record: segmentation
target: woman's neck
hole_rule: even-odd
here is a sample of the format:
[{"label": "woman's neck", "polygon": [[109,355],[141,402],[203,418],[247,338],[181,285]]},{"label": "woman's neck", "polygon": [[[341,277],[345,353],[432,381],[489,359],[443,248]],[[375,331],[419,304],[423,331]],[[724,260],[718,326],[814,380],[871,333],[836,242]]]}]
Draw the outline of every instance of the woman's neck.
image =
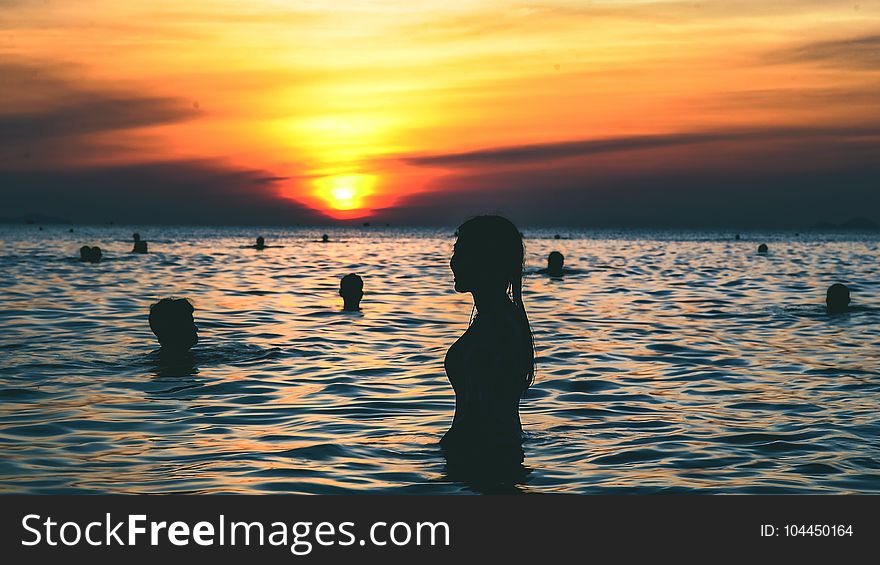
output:
[{"label": "woman's neck", "polygon": [[505,290],[498,289],[490,291],[472,291],[476,311],[485,313],[499,310],[512,304]]}]

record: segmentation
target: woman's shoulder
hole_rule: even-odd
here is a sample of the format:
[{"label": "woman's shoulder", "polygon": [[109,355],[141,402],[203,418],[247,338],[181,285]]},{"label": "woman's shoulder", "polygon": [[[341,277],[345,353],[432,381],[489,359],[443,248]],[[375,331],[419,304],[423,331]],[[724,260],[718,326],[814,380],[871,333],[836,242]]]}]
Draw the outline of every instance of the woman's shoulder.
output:
[{"label": "woman's shoulder", "polygon": [[475,347],[502,359],[511,360],[515,357],[512,352],[521,348],[524,343],[524,329],[520,320],[514,311],[503,313],[496,313],[476,318],[472,327],[473,333],[471,344]]}]

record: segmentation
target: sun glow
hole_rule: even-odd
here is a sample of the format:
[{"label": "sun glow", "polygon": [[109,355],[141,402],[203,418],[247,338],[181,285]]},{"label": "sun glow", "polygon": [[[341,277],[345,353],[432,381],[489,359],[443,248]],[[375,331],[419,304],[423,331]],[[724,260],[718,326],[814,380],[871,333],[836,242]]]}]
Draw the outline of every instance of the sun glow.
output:
[{"label": "sun glow", "polygon": [[376,176],[363,174],[344,174],[324,177],[317,180],[315,195],[326,203],[332,213],[338,217],[358,217],[364,206],[364,199],[373,194],[376,180]]},{"label": "sun glow", "polygon": [[337,188],[332,191],[332,195],[336,209],[346,209],[354,207],[355,189],[351,187],[346,186]]}]

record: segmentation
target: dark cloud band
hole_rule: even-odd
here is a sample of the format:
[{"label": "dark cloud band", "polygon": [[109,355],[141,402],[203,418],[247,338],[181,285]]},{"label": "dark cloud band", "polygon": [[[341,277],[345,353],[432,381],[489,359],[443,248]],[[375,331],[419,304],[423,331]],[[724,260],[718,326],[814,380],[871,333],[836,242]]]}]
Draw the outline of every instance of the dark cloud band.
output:
[{"label": "dark cloud band", "polygon": [[836,140],[869,137],[880,137],[880,126],[875,127],[833,128],[774,128],[739,130],[726,130],[660,135],[631,136],[603,139],[595,139],[491,148],[466,152],[412,156],[405,156],[401,159],[409,165],[447,167],[462,167],[492,165],[517,165],[538,161],[542,162],[607,153],[653,149],[724,142],[761,141],[787,139],[815,139]]}]

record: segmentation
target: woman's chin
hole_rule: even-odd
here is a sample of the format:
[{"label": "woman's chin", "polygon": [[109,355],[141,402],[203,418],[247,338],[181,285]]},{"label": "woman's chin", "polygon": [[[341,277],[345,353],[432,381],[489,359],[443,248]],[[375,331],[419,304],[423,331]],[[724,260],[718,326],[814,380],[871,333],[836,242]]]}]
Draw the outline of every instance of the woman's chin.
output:
[{"label": "woman's chin", "polygon": [[469,292],[469,290],[464,284],[457,281],[455,281],[454,284],[454,288],[456,292],[462,293]]}]

